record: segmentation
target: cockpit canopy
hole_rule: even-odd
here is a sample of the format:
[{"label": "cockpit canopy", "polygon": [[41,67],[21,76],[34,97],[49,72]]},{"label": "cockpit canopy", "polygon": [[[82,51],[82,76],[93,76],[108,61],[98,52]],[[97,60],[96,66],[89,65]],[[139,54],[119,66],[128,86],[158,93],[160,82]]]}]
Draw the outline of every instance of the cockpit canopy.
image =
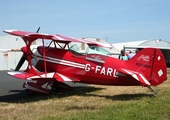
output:
[{"label": "cockpit canopy", "polygon": [[104,63],[107,57],[110,53],[111,52],[109,52],[105,49],[98,46],[88,46],[86,49],[85,53],[82,53],[80,49],[77,44],[74,44],[70,47],[69,48],[70,52],[74,55],[78,57],[79,56],[83,56],[81,55],[86,56],[85,58],[89,60],[96,61],[96,62],[100,62]]},{"label": "cockpit canopy", "polygon": [[109,52],[103,48],[96,46],[89,46],[86,50],[86,54],[98,54],[107,56],[111,53]]}]

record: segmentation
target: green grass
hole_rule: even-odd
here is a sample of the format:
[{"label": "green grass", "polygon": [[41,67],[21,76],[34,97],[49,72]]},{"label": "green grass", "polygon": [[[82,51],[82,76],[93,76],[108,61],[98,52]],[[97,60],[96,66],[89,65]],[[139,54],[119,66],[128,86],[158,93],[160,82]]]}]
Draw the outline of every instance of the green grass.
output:
[{"label": "green grass", "polygon": [[[57,115],[50,117],[48,116],[43,118],[43,120],[49,119],[52,120],[56,119],[57,120],[59,119],[64,120],[88,120],[92,119],[101,120],[144,120],[169,120],[170,118],[170,102],[169,95],[167,94],[162,94],[164,95],[160,95],[155,98],[147,97],[146,96],[141,98],[138,97],[137,99],[133,100],[124,100],[120,102],[114,102],[116,101],[108,102],[111,104],[97,108],[95,105],[91,107],[88,104],[87,106],[89,107],[80,107],[71,105],[69,106],[72,106],[72,109],[66,109],[62,112],[66,112],[67,113],[61,116]],[[126,97],[126,96],[127,95],[123,96]],[[105,101],[106,102],[109,100]]]},{"label": "green grass", "polygon": [[39,96],[31,97],[27,99],[23,99],[6,103],[0,103],[0,119],[7,120],[49,120],[108,120],[170,120],[170,81],[168,80],[160,85],[154,88],[158,93],[154,98],[151,92],[147,88],[143,88],[139,86],[134,87],[128,86],[130,87],[110,86],[97,86],[95,85],[82,88],[79,88],[74,91],[63,92],[49,96]]}]

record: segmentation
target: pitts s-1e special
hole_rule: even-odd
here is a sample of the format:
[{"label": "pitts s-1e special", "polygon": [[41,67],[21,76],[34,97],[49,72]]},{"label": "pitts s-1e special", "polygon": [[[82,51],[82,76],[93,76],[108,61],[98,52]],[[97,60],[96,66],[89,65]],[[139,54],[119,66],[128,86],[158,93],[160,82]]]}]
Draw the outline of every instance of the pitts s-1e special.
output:
[{"label": "pitts s-1e special", "polygon": [[[26,80],[23,85],[23,87],[29,95],[36,94],[50,94],[50,92],[47,88],[50,84],[52,91],[57,91],[61,89],[66,89],[70,90],[74,88],[66,83],[69,81],[75,83],[81,83],[102,85],[123,86],[142,86],[147,87],[155,93],[151,86],[156,86],[164,82],[167,78],[167,72],[166,63],[164,57],[162,53],[159,49],[155,48],[145,48],[139,51],[135,56],[128,60],[124,61],[117,58],[112,57],[108,51],[104,47],[112,46],[109,44],[105,44],[100,42],[63,36],[58,34],[54,35],[32,32],[28,32],[17,30],[4,30],[4,32],[12,35],[19,36],[23,39],[26,45],[21,48],[23,54],[19,62],[14,71],[7,72],[8,74],[14,77]],[[77,44],[70,44],[74,42],[84,43],[88,45],[84,53],[80,52]],[[28,66],[25,71],[20,71],[20,69],[26,59],[28,62]],[[42,39],[42,45],[32,45],[33,42],[38,39]],[[49,45],[45,45],[44,41],[49,41]]]}]

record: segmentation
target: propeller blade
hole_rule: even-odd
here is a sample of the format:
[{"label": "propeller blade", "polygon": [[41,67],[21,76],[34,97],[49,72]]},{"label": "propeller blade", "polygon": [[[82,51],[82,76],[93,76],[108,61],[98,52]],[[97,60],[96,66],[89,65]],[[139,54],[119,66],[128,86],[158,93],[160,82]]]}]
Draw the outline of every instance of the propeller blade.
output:
[{"label": "propeller blade", "polygon": [[15,70],[15,71],[19,71],[19,70],[25,61],[26,60],[24,56],[24,54],[23,54],[19,61],[19,62],[16,67]]},{"label": "propeller blade", "polygon": [[40,28],[41,27],[39,27],[36,32],[37,34],[39,32]]}]

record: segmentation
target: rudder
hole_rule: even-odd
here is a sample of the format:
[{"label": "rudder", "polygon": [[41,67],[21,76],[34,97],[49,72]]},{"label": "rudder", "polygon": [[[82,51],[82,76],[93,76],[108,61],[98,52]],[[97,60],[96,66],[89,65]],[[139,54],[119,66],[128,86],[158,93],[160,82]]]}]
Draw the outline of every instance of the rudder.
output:
[{"label": "rudder", "polygon": [[167,70],[166,61],[163,54],[162,54],[161,50],[157,49],[155,49],[155,53],[153,63],[151,74],[151,85],[155,86],[160,84],[166,80],[167,78]]}]

